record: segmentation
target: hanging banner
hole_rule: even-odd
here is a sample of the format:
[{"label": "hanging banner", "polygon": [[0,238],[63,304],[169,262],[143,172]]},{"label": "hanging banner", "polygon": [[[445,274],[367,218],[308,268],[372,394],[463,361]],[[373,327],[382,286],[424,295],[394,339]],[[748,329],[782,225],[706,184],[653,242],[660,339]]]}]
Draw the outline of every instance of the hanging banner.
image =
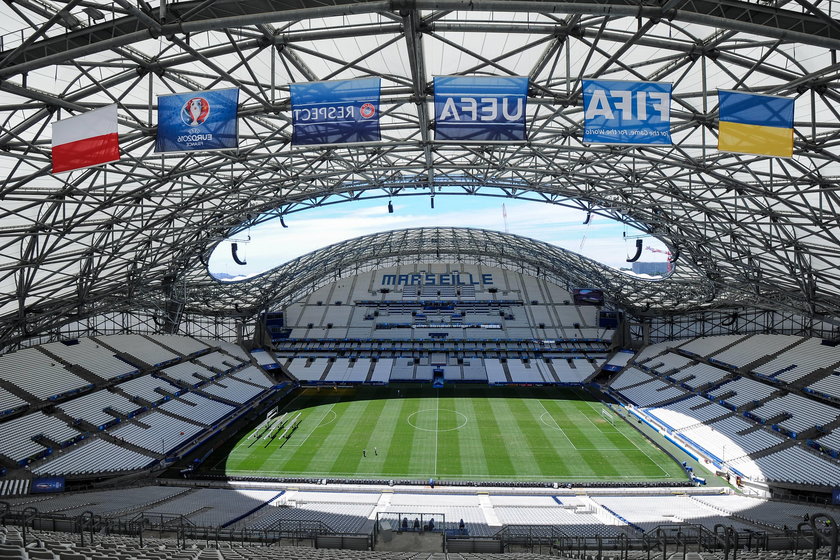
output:
[{"label": "hanging banner", "polygon": [[112,104],[52,123],[52,172],[57,173],[95,166],[120,160],[118,132],[117,105]]},{"label": "hanging banner", "polygon": [[435,132],[435,140],[454,141],[506,142],[526,140],[526,127],[525,122],[528,86],[528,77],[485,77],[439,76],[434,78]]},{"label": "hanging banner", "polygon": [[158,96],[158,125],[155,152],[179,152],[236,149],[238,145],[238,124],[237,117],[239,93],[239,88],[162,95]]},{"label": "hanging banner", "polygon": [[670,125],[670,108],[672,88],[671,83],[597,80],[583,80],[584,124],[583,143],[647,145],[671,144]]},{"label": "hanging banner", "polygon": [[310,145],[367,142],[376,142],[381,140],[379,115],[381,84],[380,78],[365,78],[359,79],[290,84],[293,127],[292,144],[297,145]]},{"label": "hanging banner", "polygon": [[722,151],[784,157],[793,157],[793,135],[794,99],[784,97],[719,90],[719,126],[718,149]]}]

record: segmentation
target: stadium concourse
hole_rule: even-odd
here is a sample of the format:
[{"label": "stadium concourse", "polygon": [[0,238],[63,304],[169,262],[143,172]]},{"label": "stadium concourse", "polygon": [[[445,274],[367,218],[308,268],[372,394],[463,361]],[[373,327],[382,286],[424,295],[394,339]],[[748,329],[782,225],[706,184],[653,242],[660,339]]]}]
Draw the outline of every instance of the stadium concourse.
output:
[{"label": "stadium concourse", "polygon": [[[278,558],[608,558],[837,559],[840,495],[840,154],[837,150],[840,29],[834,2],[759,1],[298,0],[6,0],[0,7],[0,558],[76,560]],[[479,197],[536,203],[588,225],[614,223],[628,263],[638,261],[648,240],[663,244],[669,261],[663,278],[643,278],[537,238],[546,230],[494,231],[466,210],[453,224],[392,229],[389,218],[403,201],[422,200],[424,209]],[[279,223],[276,245],[290,244],[289,229],[346,202],[344,224],[381,225],[257,270],[247,249],[259,227]],[[376,202],[381,214],[359,212],[356,205]]]}]

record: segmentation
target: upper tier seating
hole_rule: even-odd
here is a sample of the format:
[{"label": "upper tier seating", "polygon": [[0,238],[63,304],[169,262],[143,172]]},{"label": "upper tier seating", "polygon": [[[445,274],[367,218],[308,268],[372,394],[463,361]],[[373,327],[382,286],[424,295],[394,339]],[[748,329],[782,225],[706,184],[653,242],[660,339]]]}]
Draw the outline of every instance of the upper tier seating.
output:
[{"label": "upper tier seating", "polygon": [[219,342],[217,341],[210,342],[209,344],[197,339],[191,337],[180,335],[161,335],[153,334],[147,336],[159,344],[176,352],[185,356],[189,356],[207,350],[209,346],[218,346]]},{"label": "upper tier seating", "polygon": [[801,343],[785,351],[769,362],[753,369],[757,373],[772,377],[786,383],[791,383],[817,370],[837,365],[840,361],[840,347],[824,346],[820,338],[807,338]]},{"label": "upper tier seating", "polygon": [[120,376],[133,374],[137,372],[137,368],[116,357],[113,351],[105,347],[94,340],[87,338],[80,338],[73,344],[58,342],[45,344],[41,347],[69,364],[79,366],[103,379],[112,379]]},{"label": "upper tier seating", "polygon": [[27,348],[10,354],[0,355],[0,378],[24,390],[28,393],[42,400],[74,392],[87,387],[91,387],[91,383],[69,371],[62,365],[52,358],[34,348]]},{"label": "upper tier seating", "polygon": [[[707,357],[736,342],[745,338],[745,335],[720,335],[722,336],[700,337],[691,340],[679,346],[680,350],[703,357]],[[679,341],[670,343],[678,346]]]},{"label": "upper tier seating", "polygon": [[131,357],[133,360],[150,367],[159,366],[178,359],[178,355],[166,349],[162,346],[148,339],[141,335],[133,334],[122,334],[118,335],[110,335],[106,337],[96,337],[95,340]]},{"label": "upper tier seating", "polygon": [[773,354],[798,341],[799,337],[784,335],[774,335],[756,334],[713,356],[714,360],[740,368],[748,365],[760,359]]}]

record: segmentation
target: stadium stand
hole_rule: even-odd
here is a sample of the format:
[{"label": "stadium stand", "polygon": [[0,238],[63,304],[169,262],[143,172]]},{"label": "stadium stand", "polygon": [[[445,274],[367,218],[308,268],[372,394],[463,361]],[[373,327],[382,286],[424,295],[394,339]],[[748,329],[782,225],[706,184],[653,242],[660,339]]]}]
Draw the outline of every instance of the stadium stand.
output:
[{"label": "stadium stand", "polygon": [[156,452],[168,453],[203,430],[199,425],[167,415],[157,411],[151,411],[150,413],[136,417],[128,423],[119,426],[110,432],[113,437],[132,445]]},{"label": "stadium stand", "polygon": [[201,387],[201,392],[223,398],[227,400],[243,404],[262,393],[266,387],[260,386],[256,386],[251,382],[243,382],[232,376],[217,379],[217,380]]},{"label": "stadium stand", "polygon": [[196,386],[208,379],[211,379],[218,374],[209,370],[205,366],[198,364],[194,364],[190,362],[181,362],[181,363],[161,369],[160,373],[171,379],[183,382],[190,386]]},{"label": "stadium stand", "polygon": [[689,496],[659,496],[654,499],[647,497],[621,496],[593,496],[593,501],[616,515],[625,519],[634,526],[646,531],[654,529],[658,526],[668,524],[694,523],[702,525],[709,529],[713,529],[716,524],[733,527],[740,531],[757,531],[762,528],[733,519],[729,515],[724,515],[700,501],[694,500]]},{"label": "stadium stand", "polygon": [[[728,368],[767,364],[773,369],[791,362],[778,360],[774,355],[798,355],[796,348],[824,348],[801,337],[764,335],[697,338],[686,342],[664,354],[661,346],[640,367],[654,367],[673,351],[711,358],[716,365],[701,364],[687,365],[670,374],[667,378],[694,392],[689,398],[655,403],[651,400],[673,394],[674,388],[633,367],[627,368],[610,383],[611,388],[635,405],[642,407],[640,412],[686,446],[718,464],[754,481],[823,485],[829,485],[840,467],[830,455],[811,449],[795,439],[805,436],[818,440],[812,447],[833,453],[837,451],[837,437],[832,431],[840,420],[837,407],[796,393],[796,388],[783,382],[778,375],[766,382],[736,375]],[[718,400],[724,407],[706,399]],[[831,352],[823,351],[822,355],[831,356]],[[763,380],[767,370],[757,378]]]},{"label": "stadium stand", "polygon": [[184,356],[190,356],[204,352],[211,346],[218,346],[220,342],[214,341],[208,344],[198,339],[191,337],[174,334],[163,335],[151,334],[146,337],[167,349],[169,349]]},{"label": "stadium stand", "polygon": [[113,349],[123,355],[127,356],[131,363],[138,363],[147,368],[166,365],[168,363],[179,359],[178,355],[142,335],[132,334],[118,334],[105,337],[97,337],[93,339],[105,346]]},{"label": "stadium stand", "polygon": [[219,372],[223,373],[227,373],[236,368],[241,366],[242,362],[235,358],[220,352],[213,352],[208,354],[197,357],[196,362],[210,369],[214,369]]},{"label": "stadium stand", "polygon": [[27,348],[17,352],[0,356],[0,380],[6,382],[36,398],[42,400],[54,399],[93,386],[90,382],[74,374],[51,357],[35,348]]},{"label": "stadium stand", "polygon": [[117,390],[130,396],[144,400],[150,403],[155,403],[164,399],[166,395],[158,390],[163,390],[172,393],[178,392],[178,388],[164,380],[150,376],[142,376],[116,385]]},{"label": "stadium stand", "polygon": [[86,338],[80,338],[69,341],[44,344],[40,346],[41,350],[57,358],[72,367],[84,368],[88,372],[93,374],[102,379],[112,379],[137,373],[136,367],[118,358],[114,353],[92,339]]},{"label": "stadium stand", "polygon": [[107,390],[99,390],[60,404],[59,408],[72,419],[86,422],[100,429],[119,418],[105,410],[109,409],[127,417],[131,416],[141,408],[124,396]]},{"label": "stadium stand", "polygon": [[712,360],[739,368],[744,368],[785,348],[800,341],[800,337],[784,335],[775,335],[755,334],[713,355]]},{"label": "stadium stand", "polygon": [[166,402],[159,406],[158,410],[165,411],[208,426],[217,422],[222,418],[235,410],[235,407],[219,402],[208,399],[199,395],[191,394],[186,394],[177,398]]},{"label": "stadium stand", "polygon": [[[40,412],[30,414],[9,420],[0,424],[0,439],[3,443],[0,453],[17,463],[22,462],[31,457],[46,452],[54,443],[61,447],[61,443],[67,442],[81,436],[80,432],[68,426],[60,420],[54,417],[46,415]],[[36,442],[37,437],[46,437],[47,441]]]},{"label": "stadium stand", "polygon": [[227,378],[228,379],[232,378],[240,381],[244,381],[267,389],[275,385],[275,382],[268,377],[264,372],[255,366],[251,365],[248,365],[242,369],[238,370]]},{"label": "stadium stand", "polygon": [[32,472],[37,475],[86,475],[113,472],[129,471],[144,468],[157,461],[151,457],[102,439],[97,438],[77,446],[53,458],[47,462],[32,468]]}]

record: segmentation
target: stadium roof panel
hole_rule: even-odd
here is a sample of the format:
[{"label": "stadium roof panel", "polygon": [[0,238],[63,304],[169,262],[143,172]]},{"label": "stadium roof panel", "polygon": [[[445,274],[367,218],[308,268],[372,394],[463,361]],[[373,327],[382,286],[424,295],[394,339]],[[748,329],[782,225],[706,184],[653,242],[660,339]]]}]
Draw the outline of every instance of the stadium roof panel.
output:
[{"label": "stadium roof panel", "polygon": [[[149,4],[12,0],[0,7],[3,30],[0,59],[0,337],[19,340],[102,310],[203,308],[198,301],[182,301],[187,278],[201,291],[213,283],[196,275],[219,240],[259,219],[341,200],[423,193],[495,194],[565,204],[617,218],[668,241],[680,254],[680,270],[716,285],[717,298],[760,302],[824,319],[840,313],[840,233],[837,192],[838,71],[834,49],[840,47],[840,27],[834,13],[800,2],[682,1],[640,6],[632,1],[583,2],[417,0],[409,2],[184,2]],[[433,140],[432,77],[453,74],[528,76],[528,142],[517,144],[457,144]],[[373,145],[291,146],[289,83],[362,77],[382,77],[382,141]],[[584,144],[582,138],[581,78],[672,82],[674,91],[671,115],[672,145],[630,147]],[[228,87],[241,88],[238,151],[159,155],[154,152],[157,95]],[[796,99],[794,156],[790,160],[717,151],[717,88],[781,95]],[[113,165],[57,175],[50,174],[50,124],[58,119],[117,102],[122,159]],[[645,305],[664,310],[670,293],[653,291]],[[213,313],[236,301],[226,300],[205,310]],[[86,9],[96,7],[104,17],[95,21]],[[592,268],[590,284],[602,277]],[[708,297],[699,306],[721,303]]]}]

